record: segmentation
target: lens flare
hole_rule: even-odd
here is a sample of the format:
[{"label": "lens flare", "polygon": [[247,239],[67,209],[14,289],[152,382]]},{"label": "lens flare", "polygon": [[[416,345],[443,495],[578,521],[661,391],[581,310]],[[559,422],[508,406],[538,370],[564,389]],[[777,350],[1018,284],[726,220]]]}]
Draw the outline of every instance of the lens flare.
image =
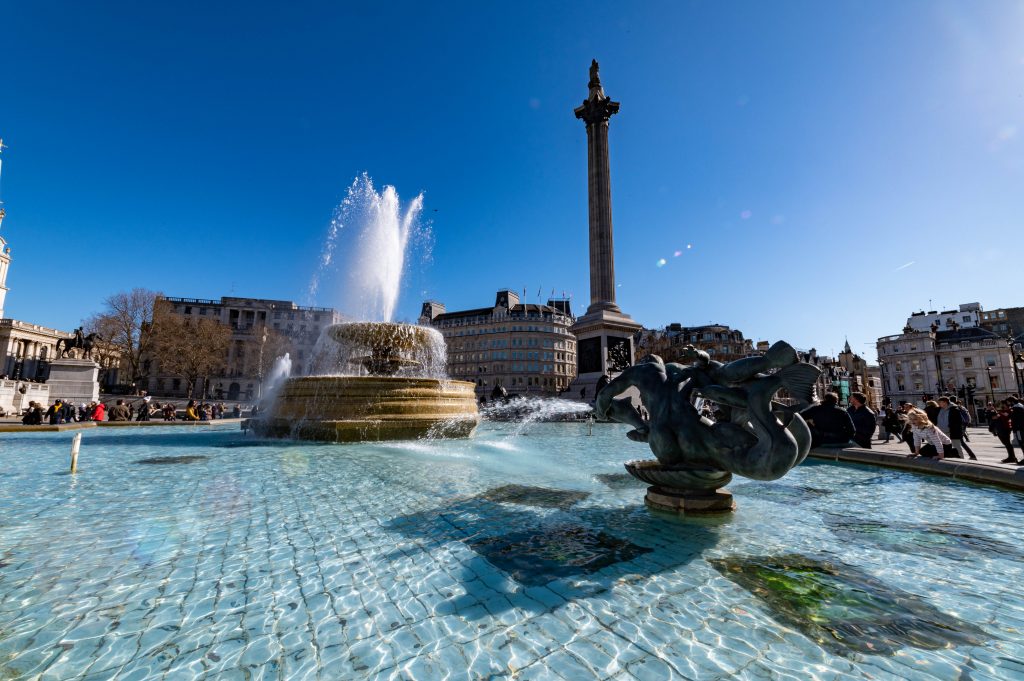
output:
[{"label": "lens flare", "polygon": [[667,263],[667,259],[661,258],[656,262],[656,266],[660,268],[660,267],[664,267]]}]

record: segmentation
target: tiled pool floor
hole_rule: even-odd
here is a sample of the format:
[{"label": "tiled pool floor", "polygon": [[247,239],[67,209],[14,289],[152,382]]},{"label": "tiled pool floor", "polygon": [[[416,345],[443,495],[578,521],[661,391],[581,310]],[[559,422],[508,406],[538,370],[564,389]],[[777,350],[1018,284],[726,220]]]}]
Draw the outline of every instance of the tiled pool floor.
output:
[{"label": "tiled pool floor", "polygon": [[520,679],[1024,679],[1024,623],[1022,495],[898,472],[808,462],[777,483],[733,482],[739,511],[725,520],[683,521],[651,513],[642,505],[643,487],[624,477],[621,462],[644,455],[644,447],[625,439],[622,427],[567,424],[537,424],[514,438],[510,426],[486,423],[474,440],[340,446],[299,443],[247,443],[241,431],[84,432],[79,475],[66,474],[71,433],[26,434],[0,438],[0,678],[191,679],[515,678]]}]

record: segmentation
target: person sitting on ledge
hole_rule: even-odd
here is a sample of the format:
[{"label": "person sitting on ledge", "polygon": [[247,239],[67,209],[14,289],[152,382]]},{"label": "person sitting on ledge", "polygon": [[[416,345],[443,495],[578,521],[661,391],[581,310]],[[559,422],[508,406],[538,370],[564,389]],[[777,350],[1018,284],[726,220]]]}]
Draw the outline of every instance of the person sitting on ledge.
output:
[{"label": "person sitting on ledge", "polygon": [[194,421],[198,421],[199,417],[197,411],[196,403],[194,400],[190,400],[186,407],[186,411],[185,416],[183,420]]},{"label": "person sitting on ledge", "polygon": [[872,437],[877,426],[874,412],[866,405],[867,399],[866,394],[859,392],[850,393],[848,412],[854,425],[855,431],[853,439],[861,448],[870,449]]},{"label": "person sitting on ledge", "polygon": [[109,421],[131,421],[131,416],[128,408],[124,403],[124,399],[118,399],[115,406],[109,411]]},{"label": "person sitting on ledge", "polygon": [[23,425],[42,425],[43,413],[39,404],[30,400],[29,407],[22,420]]},{"label": "person sitting on ledge", "polygon": [[942,461],[947,444],[951,445],[951,439],[931,422],[926,412],[920,409],[913,408],[908,415],[908,421],[912,429],[915,452],[911,457],[934,458]]},{"label": "person sitting on ledge", "polygon": [[99,402],[95,404],[95,406],[91,418],[93,421],[100,422],[104,421],[105,418],[106,406],[103,402]]},{"label": "person sitting on ledge", "polygon": [[837,394],[830,392],[825,394],[820,403],[804,410],[801,415],[811,430],[812,438],[812,449],[821,446],[845,446],[849,443],[855,432],[854,424],[849,413],[838,406],[839,399]]}]

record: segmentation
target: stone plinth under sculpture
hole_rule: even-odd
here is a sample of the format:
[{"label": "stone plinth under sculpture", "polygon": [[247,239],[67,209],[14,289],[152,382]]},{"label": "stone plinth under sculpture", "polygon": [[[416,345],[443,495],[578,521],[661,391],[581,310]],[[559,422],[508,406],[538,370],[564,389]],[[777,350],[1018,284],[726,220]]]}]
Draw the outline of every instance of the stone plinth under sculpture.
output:
[{"label": "stone plinth under sculpture", "polygon": [[337,345],[330,348],[332,363],[353,368],[365,375],[331,375],[290,378],[285,381],[266,416],[249,421],[247,425],[259,435],[336,442],[418,439],[424,437],[460,438],[471,436],[479,421],[473,383],[440,377],[417,375],[430,366],[439,342],[443,367],[443,341],[435,330],[402,324],[358,322],[331,326],[326,333]]},{"label": "stone plinth under sculpture", "polygon": [[99,384],[98,379],[99,365],[91,359],[60,358],[53,360],[50,364],[49,376],[45,384],[49,387],[48,399],[53,400],[58,399],[75,404],[87,403],[99,400]]},{"label": "stone plinth under sculpture", "polygon": [[[710,360],[706,353],[687,346],[683,354],[692,364],[665,363],[656,355],[649,356],[611,381],[597,396],[595,411],[600,416],[634,426],[626,437],[649,445],[657,460],[631,461],[625,464],[627,472],[650,485],[644,502],[652,508],[685,514],[727,512],[735,509],[731,494],[723,490],[734,474],[758,480],[773,480],[781,477],[805,459],[811,448],[811,435],[798,410],[812,400],[814,384],[820,372],[816,367],[799,361],[794,349],[783,341],[773,345],[764,356],[747,358],[724,364]],[[696,396],[716,402],[723,417],[715,423],[701,415],[692,402]],[[648,414],[646,419],[628,398],[615,398],[630,389],[636,389]],[[789,407],[773,400],[779,389],[785,389],[796,404]]]}]

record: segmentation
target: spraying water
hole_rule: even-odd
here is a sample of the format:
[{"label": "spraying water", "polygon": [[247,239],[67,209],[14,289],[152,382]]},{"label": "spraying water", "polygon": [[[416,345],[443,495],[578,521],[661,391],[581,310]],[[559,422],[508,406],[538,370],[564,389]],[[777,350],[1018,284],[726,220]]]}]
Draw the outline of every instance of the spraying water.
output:
[{"label": "spraying water", "polygon": [[265,404],[273,404],[277,394],[286,379],[291,375],[292,363],[289,352],[284,355],[276,358],[268,374],[263,383],[261,393],[261,400]]},{"label": "spraying water", "polygon": [[512,436],[522,435],[531,424],[543,422],[581,419],[592,412],[592,407],[584,403],[557,398],[528,397],[530,398],[511,400],[507,402],[494,402],[481,409],[481,414],[486,420],[501,421],[511,421],[516,423]]},{"label": "spraying water", "polygon": [[356,178],[348,190],[346,197],[335,210],[324,246],[319,266],[310,285],[310,298],[320,295],[327,302],[337,306],[348,318],[370,321],[392,321],[406,263],[406,251],[411,237],[419,228],[419,219],[423,206],[423,193],[419,194],[402,209],[395,187],[388,185],[378,194],[371,178],[365,173]]}]

